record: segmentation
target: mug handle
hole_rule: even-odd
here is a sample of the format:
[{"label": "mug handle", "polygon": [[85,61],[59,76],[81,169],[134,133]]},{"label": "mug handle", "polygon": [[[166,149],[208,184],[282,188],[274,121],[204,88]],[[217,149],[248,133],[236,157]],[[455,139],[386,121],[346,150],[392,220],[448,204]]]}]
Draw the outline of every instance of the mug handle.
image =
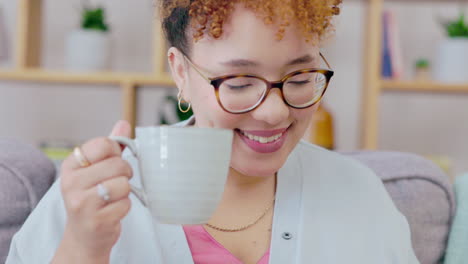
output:
[{"label": "mug handle", "polygon": [[[138,149],[135,144],[134,140],[131,139],[126,137],[116,136],[110,136],[109,138],[112,140],[129,148],[132,153],[134,157],[138,159],[139,155],[138,154]],[[148,206],[147,197],[143,189],[130,185],[131,189],[131,191],[142,203],[146,208]]]}]

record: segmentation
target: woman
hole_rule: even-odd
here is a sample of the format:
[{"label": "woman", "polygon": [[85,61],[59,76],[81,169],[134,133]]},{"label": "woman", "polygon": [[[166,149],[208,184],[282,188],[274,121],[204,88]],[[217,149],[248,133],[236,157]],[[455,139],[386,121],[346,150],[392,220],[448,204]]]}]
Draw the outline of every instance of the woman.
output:
[{"label": "woman", "polygon": [[[339,12],[340,0],[313,0],[291,1],[280,0],[234,1],[196,0],[188,1],[164,0],[161,5],[163,12],[163,27],[171,47],[168,52],[170,67],[180,95],[193,108],[194,116],[185,125],[231,129],[235,132],[230,172],[221,204],[206,226],[172,226],[157,224],[153,227],[149,213],[128,191],[134,162],[128,154],[122,160],[120,147],[114,142],[101,137],[87,142],[64,162],[60,181],[50,190],[13,241],[7,263],[272,263],[418,263],[411,247],[408,224],[392,203],[379,179],[369,170],[342,156],[300,141],[333,74],[330,69],[318,69],[323,58],[319,51],[319,44],[331,29],[331,18]],[[124,121],[114,127],[113,135],[130,136],[130,128]],[[132,181],[139,181],[136,171]]]}]

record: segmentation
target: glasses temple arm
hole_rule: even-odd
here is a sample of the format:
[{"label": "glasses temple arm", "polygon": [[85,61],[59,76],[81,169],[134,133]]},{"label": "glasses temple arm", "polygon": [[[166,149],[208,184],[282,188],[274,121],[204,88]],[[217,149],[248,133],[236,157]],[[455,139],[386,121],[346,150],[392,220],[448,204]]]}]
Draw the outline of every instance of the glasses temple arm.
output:
[{"label": "glasses temple arm", "polygon": [[192,63],[190,59],[189,59],[184,55],[183,55],[185,59],[193,68],[200,76],[206,80],[206,81],[211,82],[211,80],[207,77],[199,70],[197,66]]},{"label": "glasses temple arm", "polygon": [[328,62],[325,58],[321,52],[319,53],[321,57],[325,62],[328,68],[331,69],[331,67]]}]

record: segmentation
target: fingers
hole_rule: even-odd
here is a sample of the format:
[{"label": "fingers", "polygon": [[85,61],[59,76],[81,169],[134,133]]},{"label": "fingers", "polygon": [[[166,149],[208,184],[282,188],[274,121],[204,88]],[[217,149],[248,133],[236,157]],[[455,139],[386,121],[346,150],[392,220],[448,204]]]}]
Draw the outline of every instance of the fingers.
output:
[{"label": "fingers", "polygon": [[[120,156],[122,152],[125,147],[107,138],[97,138],[99,139],[94,139],[86,143],[81,147],[81,151],[83,158],[87,160],[91,164],[93,164],[110,157],[116,156]],[[127,121],[121,120],[116,123],[111,133],[111,136],[118,136],[131,137],[131,126]],[[79,159],[72,154],[63,162],[62,167],[63,170],[75,170],[82,167],[80,164]]]},{"label": "fingers", "polygon": [[[110,136],[121,136],[130,138],[132,135],[132,130],[131,126],[129,122],[125,120],[119,120],[114,126],[111,133],[110,132]],[[120,145],[122,152],[125,148],[125,146],[121,145]]]},{"label": "fingers", "polygon": [[109,204],[103,208],[98,212],[99,217],[102,217],[103,219],[107,219],[112,222],[113,221],[115,222],[120,221],[127,215],[131,208],[131,202],[129,198],[128,197]]},{"label": "fingers", "polygon": [[80,191],[68,192],[65,197],[68,202],[67,207],[74,215],[91,214],[104,208],[110,205],[123,199],[128,199],[131,189],[127,176],[120,176],[106,181],[101,183],[103,188],[105,189],[109,197],[107,201],[99,194],[98,185],[92,187],[84,191]]},{"label": "fingers", "polygon": [[111,158],[105,160],[88,167],[74,171],[69,180],[73,181],[73,184],[75,188],[89,189],[98,184],[116,177],[121,176],[125,176],[127,180],[131,179],[133,175],[133,171],[129,163],[120,157],[120,156]]},{"label": "fingers", "polygon": [[[90,141],[86,143],[81,147],[81,151],[84,158],[88,160],[90,164],[94,164],[106,159],[117,156],[120,157],[122,153],[122,149],[120,148],[119,144],[107,138],[98,138]],[[68,171],[74,170],[82,168],[79,161],[73,153],[62,163],[62,171]]]},{"label": "fingers", "polygon": [[[131,189],[129,181],[133,174],[132,169],[128,162],[122,159],[122,149],[119,144],[107,138],[99,138],[89,141],[80,147],[81,155],[72,154],[62,163],[61,188],[62,194],[67,212],[67,229],[71,235],[67,236],[70,241],[75,240],[92,252],[99,251],[96,255],[102,254],[102,251],[110,250],[120,236],[121,220],[128,214],[131,205],[129,197]],[[120,121],[114,127],[111,135],[131,137],[131,128],[128,122]]]},{"label": "fingers", "polygon": [[131,126],[129,122],[125,120],[119,120],[114,126],[111,133],[110,132],[110,136],[116,136],[131,137]]},{"label": "fingers", "polygon": [[95,203],[95,207],[102,208],[120,200],[128,198],[131,191],[130,185],[126,176],[120,176],[106,181],[101,183],[103,187],[107,190],[109,196],[109,200],[105,201],[98,193],[98,188],[99,187],[95,186],[87,191],[87,195],[94,197]]}]

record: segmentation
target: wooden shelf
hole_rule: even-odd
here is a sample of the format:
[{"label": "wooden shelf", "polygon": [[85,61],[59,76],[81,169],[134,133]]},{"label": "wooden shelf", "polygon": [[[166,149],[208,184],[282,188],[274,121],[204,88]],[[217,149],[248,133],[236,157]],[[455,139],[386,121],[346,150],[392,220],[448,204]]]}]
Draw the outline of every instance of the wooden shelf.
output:
[{"label": "wooden shelf", "polygon": [[415,4],[432,3],[456,3],[459,1],[453,0],[353,0],[364,3],[366,10],[364,25],[366,25],[364,54],[363,59],[365,66],[363,81],[363,95],[361,117],[362,122],[361,133],[361,148],[373,150],[378,149],[379,133],[380,111],[381,104],[379,98],[383,93],[389,91],[408,92],[435,93],[468,94],[468,83],[454,84],[436,82],[431,80],[426,81],[408,80],[385,80],[381,78],[382,61],[383,29],[383,23],[382,14],[387,3],[411,3]]},{"label": "wooden shelf", "polygon": [[411,4],[412,3],[457,3],[461,1],[457,0],[386,0],[383,2],[390,2],[403,3],[407,3]]},{"label": "wooden shelf", "polygon": [[433,81],[409,81],[387,80],[382,80],[381,85],[382,89],[386,91],[400,91],[423,92],[451,93],[468,93],[468,83],[454,84],[444,83]]},{"label": "wooden shelf", "polygon": [[363,2],[365,3],[378,1],[388,3],[410,3],[408,4],[415,3],[458,3],[461,1],[459,0],[350,0],[350,2]]},{"label": "wooden shelf", "polygon": [[10,81],[69,84],[104,85],[109,85],[119,87],[122,91],[122,106],[123,118],[129,121],[134,128],[136,124],[137,114],[137,98],[138,88],[142,86],[169,87],[175,87],[175,85],[165,68],[167,60],[167,49],[165,39],[158,19],[154,19],[153,32],[153,57],[154,73],[142,73],[112,72],[90,73],[67,72],[67,71],[45,69],[41,68],[42,56],[41,48],[43,37],[43,4],[46,0],[17,0],[17,21],[15,31],[15,59],[13,63],[13,69],[0,69],[0,81]]},{"label": "wooden shelf", "polygon": [[154,86],[166,86],[173,87],[175,85],[170,76],[166,74],[159,76],[154,76],[150,74],[134,73],[103,72],[101,73],[78,73],[58,71],[40,70],[35,70],[31,69],[29,70],[20,70],[0,71],[0,80],[23,81],[29,81],[49,83],[67,83],[90,84],[114,84],[119,85],[123,83],[131,83],[137,86],[147,85]]}]

